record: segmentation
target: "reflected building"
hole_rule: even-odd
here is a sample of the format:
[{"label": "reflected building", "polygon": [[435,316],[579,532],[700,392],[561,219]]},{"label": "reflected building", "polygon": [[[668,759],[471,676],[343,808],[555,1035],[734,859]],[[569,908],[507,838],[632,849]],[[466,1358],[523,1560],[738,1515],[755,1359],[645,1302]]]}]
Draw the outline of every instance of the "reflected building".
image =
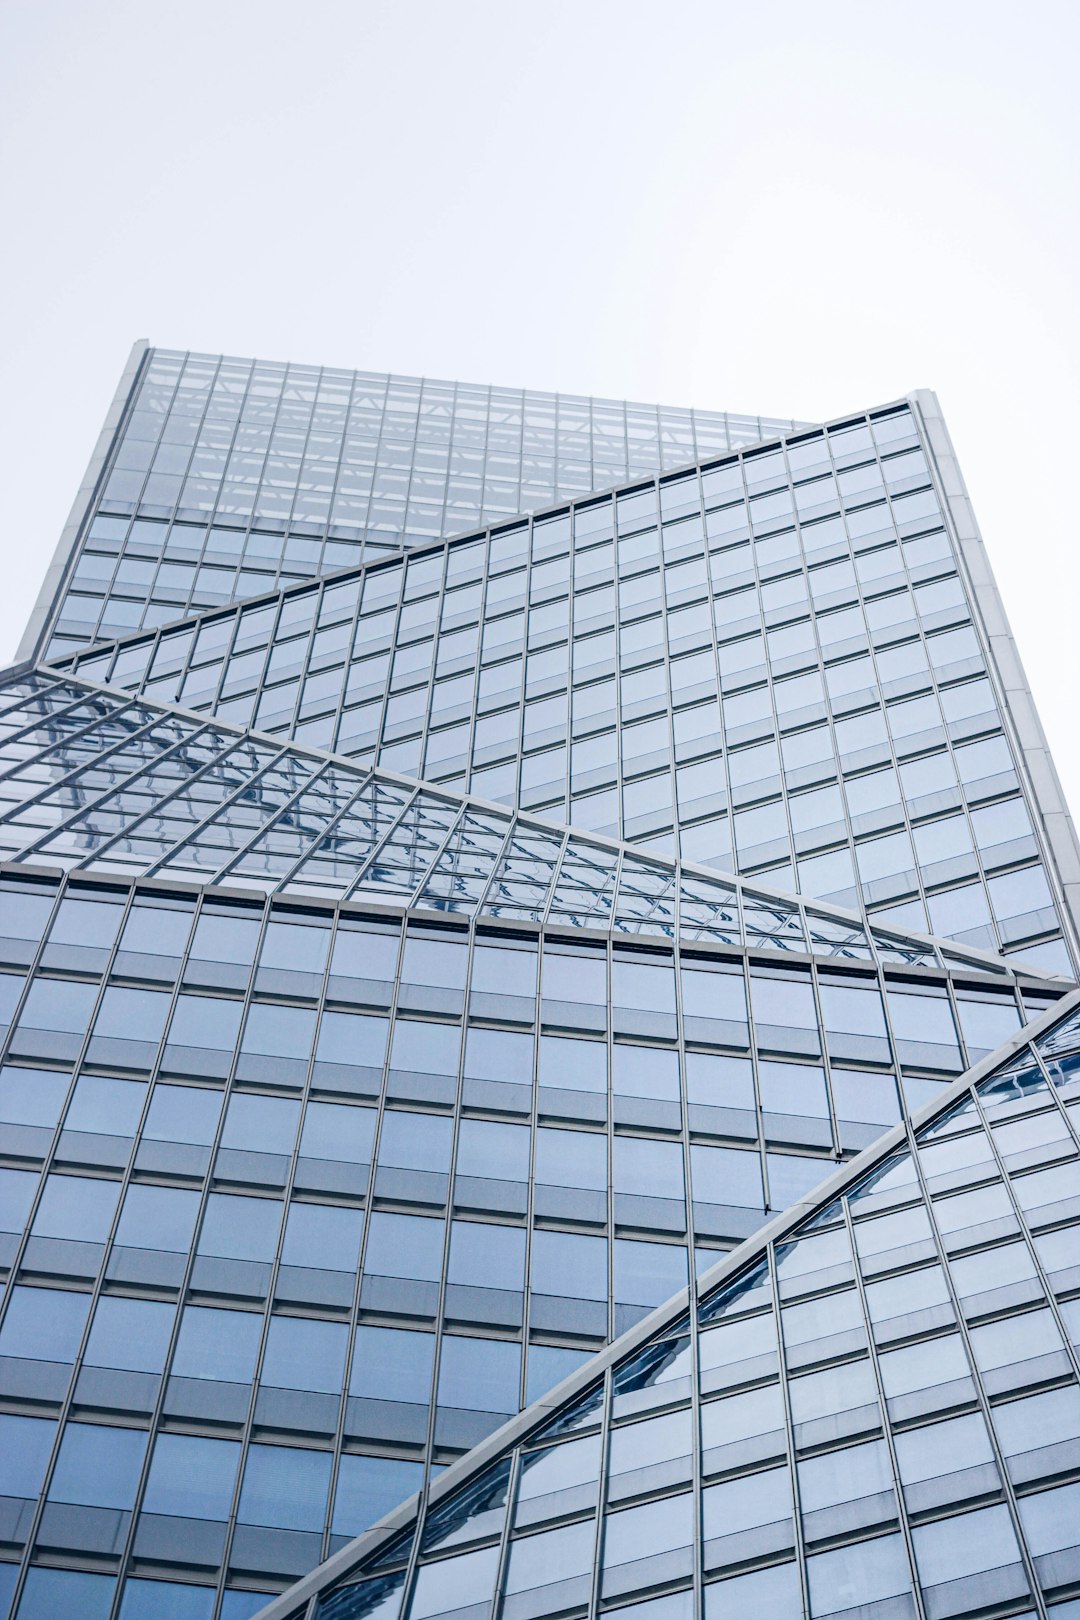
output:
[{"label": "reflected building", "polygon": [[[1049,1465],[1010,1475],[995,1408],[1030,1386],[1072,1400],[1068,1267],[1076,845],[932,394],[819,426],[136,348],[16,663],[0,677],[1,1252],[7,1283],[0,1321],[0,1615],[243,1620],[276,1596],[278,1616],[576,1616],[634,1601],[633,1620],[736,1614],[747,1601],[790,1614],[863,1616],[1039,1613],[1068,1592],[1069,1544],[1044,1545],[1063,1502]],[[881,1366],[976,1352],[962,1293],[970,1285],[1000,1358],[956,1373],[948,1407],[897,1402]],[[898,1473],[907,1428],[934,1417],[930,1451],[978,1412],[985,1439],[969,1486]],[[953,1571],[941,1526],[970,1506],[972,1549],[1000,1538],[1000,1562]],[[732,1320],[740,1349],[735,1381],[704,1379],[705,1326]],[[1018,1350],[1051,1320],[1060,1336],[1037,1378]],[[864,1409],[854,1430],[839,1419],[838,1388]]]}]

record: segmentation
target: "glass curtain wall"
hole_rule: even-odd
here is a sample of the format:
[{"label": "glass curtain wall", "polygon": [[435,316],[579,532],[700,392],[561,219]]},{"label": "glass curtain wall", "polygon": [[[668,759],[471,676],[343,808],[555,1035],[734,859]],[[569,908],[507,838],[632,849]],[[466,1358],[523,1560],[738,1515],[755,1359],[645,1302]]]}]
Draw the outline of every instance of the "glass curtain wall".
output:
[{"label": "glass curtain wall", "polygon": [[701,1286],[581,1370],[556,1403],[522,1415],[502,1448],[436,1486],[418,1518],[414,1504],[342,1557],[309,1603],[286,1596],[266,1614],[335,1620],[469,1614],[528,1620],[557,1613],[616,1614],[630,1620],[732,1620],[750,1613],[824,1620],[843,1617],[1073,1616],[1080,1573],[1080,1499],[1074,1477],[1080,1446],[1076,1245],[1080,1015],[1074,994],[1067,1013],[923,1112],[917,1130],[897,1129],[850,1173],[829,1183],[804,1219],[787,1218]]},{"label": "glass curtain wall", "polygon": [[903,405],[542,516],[200,617],[84,655],[76,665],[87,677],[559,820],[847,906],[860,906],[897,926],[945,935],[1073,973],[1062,895],[1046,847],[1046,828],[1015,744],[917,413]]},{"label": "glass curtain wall", "polygon": [[[131,367],[34,622],[37,648],[0,679],[0,1612],[4,1620],[245,1620],[278,1594],[277,1620],[316,1600],[322,1620],[515,1620],[629,1610],[628,1620],[773,1615],[1072,1618],[1071,1453],[1075,1037],[1065,835],[1016,685],[1002,682],[961,499],[926,395],[824,425],[148,350]],[[418,1490],[389,1533],[351,1543]],[[289,1587],[332,1559],[302,1598]]]}]

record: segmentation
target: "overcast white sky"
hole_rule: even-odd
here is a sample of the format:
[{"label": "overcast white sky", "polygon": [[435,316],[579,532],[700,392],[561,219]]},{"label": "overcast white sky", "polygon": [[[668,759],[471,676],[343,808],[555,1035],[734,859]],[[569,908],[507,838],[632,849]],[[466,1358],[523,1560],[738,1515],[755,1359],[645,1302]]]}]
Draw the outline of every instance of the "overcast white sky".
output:
[{"label": "overcast white sky", "polygon": [[4,526],[0,658],[13,653],[133,338],[167,345],[822,419],[927,385],[939,392],[1061,776],[1080,809],[1074,668],[1080,579],[1073,506],[1080,318],[1077,314],[1080,7],[1052,0],[909,0],[904,4],[619,0],[152,0],[5,0],[0,10],[0,198]]}]

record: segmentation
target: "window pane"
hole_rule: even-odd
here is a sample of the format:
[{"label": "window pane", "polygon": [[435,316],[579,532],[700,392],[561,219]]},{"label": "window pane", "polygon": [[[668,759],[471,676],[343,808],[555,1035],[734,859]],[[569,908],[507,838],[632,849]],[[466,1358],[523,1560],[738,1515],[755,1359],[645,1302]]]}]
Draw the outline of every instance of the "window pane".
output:
[{"label": "window pane", "polygon": [[331,1458],[330,1453],[256,1444],[250,1448],[245,1469],[238,1514],[241,1523],[284,1529],[314,1531],[322,1528],[330,1477]]},{"label": "window pane", "polygon": [[134,1185],[129,1187],[122,1208],[115,1241],[118,1245],[180,1253],[188,1253],[199,1206],[199,1194],[193,1191],[152,1186]]},{"label": "window pane", "polygon": [[241,1383],[248,1382],[253,1376],[262,1328],[262,1318],[260,1314],[199,1306],[187,1306],[183,1313],[172,1370],[177,1375]]},{"label": "window pane", "polygon": [[344,1324],[310,1320],[296,1317],[276,1316],[271,1318],[261,1374],[262,1385],[335,1394],[340,1391],[344,1369],[348,1332]]},{"label": "window pane", "polygon": [[335,1496],[332,1529],[334,1534],[352,1536],[360,1533],[418,1490],[423,1476],[423,1467],[420,1463],[380,1457],[345,1455],[341,1459]]},{"label": "window pane", "polygon": [[289,1208],[282,1251],[282,1264],[321,1269],[353,1271],[358,1261],[364,1216],[360,1211],[322,1204],[292,1203]]},{"label": "window pane", "polygon": [[78,1240],[99,1243],[106,1240],[121,1188],[117,1182],[53,1174],[47,1178],[32,1228],[33,1236]]},{"label": "window pane", "polygon": [[36,1498],[42,1486],[56,1431],[56,1423],[49,1420],[5,1414],[0,1416],[0,1496],[15,1498]]},{"label": "window pane", "polygon": [[381,1400],[425,1404],[430,1400],[435,1341],[434,1334],[362,1325],[357,1329],[349,1385],[350,1395]]},{"label": "window pane", "polygon": [[520,1345],[511,1343],[446,1335],[443,1340],[438,1389],[439,1405],[486,1412],[509,1413],[519,1409]]},{"label": "window pane", "polygon": [[49,1499],[54,1501],[129,1510],[133,1504],[148,1436],[140,1431],[69,1422],[65,1430],[49,1490]]},{"label": "window pane", "polygon": [[170,1304],[104,1295],[98,1302],[84,1359],[87,1365],[154,1373],[160,1372],[165,1364],[176,1308]]},{"label": "window pane", "polygon": [[211,1620],[215,1593],[213,1587],[199,1586],[147,1579],[129,1578],[125,1585],[119,1620]]},{"label": "window pane", "polygon": [[20,1358],[72,1362],[77,1353],[90,1303],[89,1295],[50,1289],[17,1287],[12,1290],[3,1324],[0,1328],[0,1354]]},{"label": "window pane", "polygon": [[29,1569],[18,1611],[18,1620],[54,1620],[63,1615],[78,1615],[80,1620],[107,1620],[115,1591],[115,1579],[110,1576],[41,1567]]},{"label": "window pane", "polygon": [[147,1512],[223,1521],[229,1517],[241,1447],[236,1442],[167,1433],[158,1435],[153,1452],[143,1507]]},{"label": "window pane", "polygon": [[436,1282],[441,1276],[445,1224],[443,1220],[401,1215],[378,1211],[370,1217],[369,1235],[365,1259],[365,1271],[369,1274]]}]

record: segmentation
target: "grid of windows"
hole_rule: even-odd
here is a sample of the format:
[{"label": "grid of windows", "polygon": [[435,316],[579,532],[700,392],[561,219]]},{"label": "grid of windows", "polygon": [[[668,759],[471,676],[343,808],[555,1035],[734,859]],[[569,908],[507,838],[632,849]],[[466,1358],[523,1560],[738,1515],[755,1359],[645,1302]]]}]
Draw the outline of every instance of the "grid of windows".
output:
[{"label": "grid of windows", "polygon": [[[36,609],[48,661],[0,679],[0,1616],[244,1620],[328,1555],[367,1573],[318,1603],[322,1620],[521,1620],[629,1611],[633,1620],[722,1620],[748,1612],[884,1620],[988,1614],[1071,1620],[1080,1567],[1061,1521],[1074,1380],[1077,1014],[974,1095],[955,1081],[1066,995],[1069,834],[1022,702],[1008,710],[985,630],[986,588],[931,395],[820,426],[152,350],[137,365],[51,602]],[[424,1526],[355,1550],[347,1542],[420,1487]],[[574,1399],[542,1436],[520,1411],[569,1376]],[[643,1319],[709,1271],[701,1312],[676,1302],[655,1332]],[[886,1159],[856,1181],[841,1167],[884,1137]],[[490,1433],[509,1419],[521,1444],[491,1450]],[[795,1232],[826,1178],[835,1191]]]},{"label": "grid of windows", "polygon": [[412,545],[749,443],[797,425],[788,420],[608,400],[154,349],[145,356],[94,509],[96,520],[76,555],[68,587],[50,615],[54,649],[174,618],[186,608],[210,607],[398,548]]},{"label": "grid of windows", "polygon": [[1040,848],[913,412],[899,408],[547,516],[338,577],[85,655],[77,665],[88,676],[256,728],[644,845],[748,874],[842,905],[861,905],[902,927],[933,932],[1072,972]]},{"label": "grid of windows", "polygon": [[753,942],[779,951],[806,950],[818,955],[931,963],[954,957],[978,962],[985,971],[1003,971],[1000,957],[888,932],[842,910],[816,906],[552,825],[299,749],[262,741],[40,671],[0,683],[0,852],[12,859],[127,873],[157,871],[267,890],[392,901],[459,914],[610,928],[619,933]]},{"label": "grid of windows", "polygon": [[1080,1373],[1077,1251],[1079,996],[1065,1016],[983,1079],[957,1087],[918,1129],[893,1132],[869,1166],[828,1190],[809,1219],[788,1218],[733,1274],[702,1286],[694,1310],[678,1299],[659,1324],[589,1364],[560,1405],[525,1414],[507,1448],[436,1486],[419,1522],[411,1505],[357,1546],[351,1578],[298,1606],[287,1594],[267,1615],[328,1620],[411,1620],[457,1612],[526,1620],[557,1613],[626,1615],[628,1620],[732,1620],[753,1613],[818,1620],[856,1614],[894,1620],[997,1614],[1065,1620],[1075,1614],[1080,1571]]},{"label": "grid of windows", "polygon": [[140,1581],[163,1563],[207,1594],[214,1576],[274,1591],[409,1493],[429,1463],[447,1463],[686,1283],[688,1264],[706,1266],[894,1122],[1050,1001],[1046,982],[787,954],[722,946],[642,949],[581,929],[477,926],[249,899],[205,886],[196,898],[166,885],[6,879],[0,897],[5,918],[0,1253],[10,1279],[0,1326],[0,1424],[10,1422],[19,1473],[7,1538],[30,1558],[29,1593],[51,1559],[90,1563],[109,1592],[124,1571]]}]

